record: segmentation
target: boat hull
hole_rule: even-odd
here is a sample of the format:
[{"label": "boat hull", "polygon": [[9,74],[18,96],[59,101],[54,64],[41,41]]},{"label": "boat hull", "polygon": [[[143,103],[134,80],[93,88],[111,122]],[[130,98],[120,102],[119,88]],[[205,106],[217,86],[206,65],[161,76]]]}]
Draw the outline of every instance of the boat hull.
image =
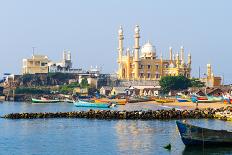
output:
[{"label": "boat hull", "polygon": [[204,128],[199,127],[184,123],[179,122],[181,121],[176,121],[177,126],[180,133],[181,138],[183,142],[186,146],[195,146],[200,145],[209,146],[213,146],[215,145],[220,146],[231,145],[232,143],[232,132],[231,132],[224,130],[215,130]]},{"label": "boat hull", "polygon": [[103,108],[110,108],[110,104],[106,103],[94,103],[83,101],[78,100],[80,101],[74,102],[74,105],[77,107],[88,107]]},{"label": "boat hull", "polygon": [[118,105],[125,105],[127,102],[127,100],[113,100],[99,99],[94,99],[95,103],[116,103]]},{"label": "boat hull", "polygon": [[59,100],[41,100],[32,98],[32,103],[57,103],[61,101]]},{"label": "boat hull", "polygon": [[187,99],[177,98],[177,101],[180,102],[189,102],[189,100]]},{"label": "boat hull", "polygon": [[175,102],[175,100],[173,99],[156,99],[155,101],[159,103],[168,103]]}]

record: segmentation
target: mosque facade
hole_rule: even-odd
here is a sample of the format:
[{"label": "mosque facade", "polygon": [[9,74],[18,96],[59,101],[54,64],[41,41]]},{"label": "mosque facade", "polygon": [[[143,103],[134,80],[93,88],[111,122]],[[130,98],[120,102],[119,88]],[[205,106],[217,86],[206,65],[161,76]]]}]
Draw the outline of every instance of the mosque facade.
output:
[{"label": "mosque facade", "polygon": [[184,48],[185,47],[181,46],[180,51],[174,54],[172,47],[169,48],[169,55],[170,55],[169,59],[164,59],[162,55],[158,56],[155,46],[150,42],[145,43],[141,48],[140,43],[140,29],[137,24],[134,30],[134,45],[132,50],[128,48],[124,51],[123,43],[124,39],[123,29],[120,25],[118,32],[118,58],[117,60],[118,64],[118,68],[117,75],[119,80],[159,80],[163,76],[175,76],[182,75],[190,79],[191,73],[191,54],[189,53],[186,62],[184,56]]}]

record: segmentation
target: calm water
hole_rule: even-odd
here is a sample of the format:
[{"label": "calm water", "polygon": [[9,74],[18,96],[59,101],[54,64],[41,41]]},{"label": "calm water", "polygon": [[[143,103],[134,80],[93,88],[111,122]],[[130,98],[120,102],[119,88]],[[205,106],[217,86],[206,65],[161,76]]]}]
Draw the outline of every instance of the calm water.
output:
[{"label": "calm water", "polygon": [[[130,120],[99,120],[77,119],[45,119],[23,120],[16,120],[0,119],[0,154],[31,154],[35,155],[40,154],[47,154],[51,155],[64,154],[97,154],[101,155],[114,154],[160,154],[194,154],[232,154],[232,148],[185,148],[179,136],[174,120],[168,121],[162,121],[156,120],[152,121]],[[43,112],[68,111],[81,110],[70,104],[42,104],[14,103],[6,102],[1,104],[0,105],[0,115],[1,115],[13,112]],[[232,129],[232,123],[215,120],[189,120],[187,121],[193,124],[216,129]],[[162,108],[151,104],[146,104],[142,106],[138,104],[132,104],[125,106],[121,106],[115,109],[124,110],[122,109],[133,110],[141,109],[145,110],[150,109],[158,109]],[[168,151],[162,148],[170,142],[172,145],[172,150]],[[84,111],[88,109],[80,109]]]}]

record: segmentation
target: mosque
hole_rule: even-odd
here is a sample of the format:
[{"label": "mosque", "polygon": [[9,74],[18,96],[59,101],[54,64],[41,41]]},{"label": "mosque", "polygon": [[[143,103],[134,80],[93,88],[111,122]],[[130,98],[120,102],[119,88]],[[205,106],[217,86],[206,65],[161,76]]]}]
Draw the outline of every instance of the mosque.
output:
[{"label": "mosque", "polygon": [[128,48],[124,52],[123,42],[124,38],[123,29],[121,25],[118,31],[118,61],[117,59],[118,65],[118,70],[117,75],[119,80],[128,80],[126,81],[137,80],[145,81],[152,80],[159,80],[163,76],[175,76],[182,75],[186,77],[190,78],[191,68],[191,56],[189,53],[187,61],[184,60],[184,49],[183,45],[180,49],[180,52],[174,53],[172,47],[169,48],[170,55],[169,59],[163,59],[162,54],[158,57],[156,49],[149,41],[140,48],[140,29],[137,24],[134,31],[134,45],[133,50]]}]

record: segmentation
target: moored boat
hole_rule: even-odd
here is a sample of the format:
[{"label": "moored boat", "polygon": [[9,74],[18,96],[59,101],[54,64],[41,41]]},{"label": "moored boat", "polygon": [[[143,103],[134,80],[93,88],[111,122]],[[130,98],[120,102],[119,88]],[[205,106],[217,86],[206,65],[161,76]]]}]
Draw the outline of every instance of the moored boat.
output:
[{"label": "moored boat", "polygon": [[200,127],[185,123],[179,122],[181,121],[176,121],[177,126],[182,140],[185,145],[188,146],[195,146],[199,145],[206,146],[219,146],[232,145],[232,132],[225,130],[216,130],[204,128]]},{"label": "moored boat", "polygon": [[178,102],[189,102],[189,99],[181,98],[176,98]]},{"label": "moored boat", "polygon": [[97,103],[85,101],[80,100],[76,100],[78,101],[74,102],[74,105],[77,107],[89,107],[104,108],[108,108],[112,107],[112,104],[110,103]]},{"label": "moored boat", "polygon": [[116,103],[118,105],[124,105],[129,101],[126,99],[94,99],[95,103]]},{"label": "moored boat", "polygon": [[155,99],[156,102],[161,103],[170,103],[176,101],[173,99],[168,99],[165,98],[161,99]]},{"label": "moored boat", "polygon": [[32,100],[32,103],[56,103],[61,101],[57,99],[53,100],[41,97],[41,99],[32,98],[31,102]]},{"label": "moored boat", "polygon": [[194,103],[207,103],[222,102],[223,100],[224,99],[220,96],[218,97],[204,96],[191,96],[191,101]]},{"label": "moored boat", "polygon": [[226,103],[231,104],[232,102],[232,98],[230,94],[228,93],[224,95],[223,94],[223,99],[224,103]]}]

